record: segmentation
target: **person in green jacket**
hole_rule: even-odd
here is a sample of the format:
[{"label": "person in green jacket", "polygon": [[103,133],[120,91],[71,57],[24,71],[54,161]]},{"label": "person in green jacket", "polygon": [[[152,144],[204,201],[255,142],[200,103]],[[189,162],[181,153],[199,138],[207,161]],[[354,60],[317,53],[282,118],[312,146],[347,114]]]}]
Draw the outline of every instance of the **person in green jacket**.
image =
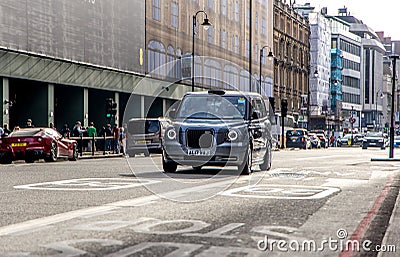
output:
[{"label": "person in green jacket", "polygon": [[[94,126],[94,122],[90,122],[89,125],[88,129],[87,127],[87,132],[89,137],[97,137],[97,131],[95,127]],[[92,152],[92,146],[94,142],[90,138],[88,145],[88,151]],[[95,144],[94,145],[94,151],[96,151]]]}]

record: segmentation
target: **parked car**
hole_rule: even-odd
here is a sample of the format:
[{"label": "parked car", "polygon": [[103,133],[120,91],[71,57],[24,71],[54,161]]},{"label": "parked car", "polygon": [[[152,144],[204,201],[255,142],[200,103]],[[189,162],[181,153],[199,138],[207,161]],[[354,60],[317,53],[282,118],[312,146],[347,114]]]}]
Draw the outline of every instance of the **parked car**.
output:
[{"label": "parked car", "polygon": [[325,135],[326,134],[320,133],[318,133],[317,136],[320,140],[322,149],[323,148],[328,148],[329,144],[329,140],[328,139]]},{"label": "parked car", "polygon": [[317,135],[315,134],[309,134],[310,139],[312,148],[321,148],[321,141]]},{"label": "parked car", "polygon": [[362,143],[363,136],[360,134],[356,134],[350,135],[352,134],[346,134],[346,135],[339,139],[338,138],[337,144],[339,147],[342,146],[346,146],[350,145],[351,139],[352,136],[353,138],[353,145],[358,145],[359,147]]},{"label": "parked car", "polygon": [[286,147],[289,148],[311,149],[312,147],[310,138],[306,129],[294,129],[292,130],[288,130],[286,134]]},{"label": "parked car", "polygon": [[164,172],[175,172],[178,165],[188,165],[199,171],[204,166],[237,166],[241,174],[251,174],[253,165],[260,165],[261,170],[267,170],[271,169],[272,146],[271,123],[272,112],[269,111],[268,99],[264,99],[259,93],[244,93],[235,91],[211,90],[205,92],[187,93],[176,109],[169,112],[170,121],[165,133],[162,143],[162,160]]},{"label": "parked car", "polygon": [[160,124],[160,120],[157,118],[133,118],[128,121],[127,128],[127,153],[130,157],[134,157],[137,153],[144,153],[145,156],[149,156],[150,153],[157,152],[161,152],[161,148],[162,132]]},{"label": "parked car", "polygon": [[362,149],[366,149],[369,147],[380,147],[381,149],[385,149],[386,147],[387,139],[382,132],[369,132],[364,136],[362,144]]},{"label": "parked car", "polygon": [[74,161],[78,158],[77,141],[63,138],[61,134],[55,130],[50,128],[27,128],[25,129],[21,129],[13,132],[6,137],[1,138],[0,143],[0,162],[3,164],[9,164],[16,160],[24,160],[28,163],[32,163],[36,160],[43,159],[47,162],[53,162],[60,158],[67,158]]}]

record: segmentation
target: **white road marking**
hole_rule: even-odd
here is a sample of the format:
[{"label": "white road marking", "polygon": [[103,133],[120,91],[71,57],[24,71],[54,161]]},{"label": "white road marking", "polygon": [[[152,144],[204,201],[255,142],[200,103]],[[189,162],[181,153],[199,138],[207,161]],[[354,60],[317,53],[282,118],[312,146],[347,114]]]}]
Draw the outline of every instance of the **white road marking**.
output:
[{"label": "white road marking", "polygon": [[58,181],[47,182],[30,184],[26,185],[22,185],[14,186],[14,188],[19,189],[49,190],[64,191],[90,191],[109,190],[113,190],[130,188],[153,184],[162,182],[160,181],[150,180],[132,179],[110,178],[83,178],[79,179],[74,179]]},{"label": "white road marking", "polygon": [[6,226],[0,228],[0,236],[5,236],[10,235],[24,231],[43,227],[77,218],[86,217],[89,215],[94,215],[119,209],[123,207],[140,206],[148,202],[156,202],[162,199],[168,199],[176,195],[187,194],[193,194],[193,192],[201,191],[206,188],[221,187],[225,187],[237,181],[249,180],[243,176],[239,178],[235,177],[235,178],[228,180],[205,184],[200,186],[187,188],[159,194],[160,195],[151,195],[128,200],[119,201],[96,207],[92,207],[58,214],[51,216],[40,218]]},{"label": "white road marking", "polygon": [[220,195],[248,198],[271,199],[277,199],[298,200],[302,200],[321,199],[327,197],[332,194],[340,191],[340,189],[331,187],[310,186],[296,185],[262,184],[264,185],[250,186],[240,187],[225,191]]}]

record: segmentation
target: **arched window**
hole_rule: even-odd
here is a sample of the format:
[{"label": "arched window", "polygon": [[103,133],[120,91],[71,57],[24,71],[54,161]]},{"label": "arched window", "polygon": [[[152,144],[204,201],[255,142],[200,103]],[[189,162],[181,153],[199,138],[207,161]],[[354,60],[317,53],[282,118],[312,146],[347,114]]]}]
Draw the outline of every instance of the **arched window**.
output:
[{"label": "arched window", "polygon": [[221,87],[222,73],[221,65],[217,61],[208,59],[206,59],[204,63],[204,83],[212,88],[213,87]]},{"label": "arched window", "polygon": [[241,70],[240,75],[240,90],[243,91],[250,91],[249,88],[250,90],[249,81],[249,75],[248,71],[245,70]]},{"label": "arched window", "polygon": [[166,57],[165,48],[163,44],[157,41],[153,40],[149,42],[148,47],[148,73],[153,73],[151,74],[160,76],[163,75],[165,76],[165,67],[160,67],[163,66],[166,62]]},{"label": "arched window", "polygon": [[228,89],[229,90],[239,90],[240,87],[239,82],[239,78],[238,73],[239,75],[238,69],[231,65],[226,65],[224,69],[224,88]]},{"label": "arched window", "polygon": [[167,63],[166,67],[167,71],[167,74],[169,78],[175,78],[176,76],[176,72],[175,51],[173,47],[174,46],[169,45],[167,49]]}]

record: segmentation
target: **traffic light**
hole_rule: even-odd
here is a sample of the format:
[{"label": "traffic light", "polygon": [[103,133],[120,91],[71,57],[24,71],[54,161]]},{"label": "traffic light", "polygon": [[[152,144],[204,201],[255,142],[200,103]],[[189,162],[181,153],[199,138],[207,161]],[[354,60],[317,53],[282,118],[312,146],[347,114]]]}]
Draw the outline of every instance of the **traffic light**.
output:
[{"label": "traffic light", "polygon": [[281,99],[281,115],[282,117],[286,117],[287,116],[288,104],[287,99]]},{"label": "traffic light", "polygon": [[113,101],[112,106],[111,112],[112,116],[115,116],[117,113],[117,104],[118,103],[114,102]]},{"label": "traffic light", "polygon": [[269,97],[269,102],[272,109],[273,113],[275,113],[275,98],[273,97]]},{"label": "traffic light", "polygon": [[113,100],[112,98],[108,98],[106,99],[105,108],[105,112],[106,118],[111,118],[112,116],[113,104]]}]

